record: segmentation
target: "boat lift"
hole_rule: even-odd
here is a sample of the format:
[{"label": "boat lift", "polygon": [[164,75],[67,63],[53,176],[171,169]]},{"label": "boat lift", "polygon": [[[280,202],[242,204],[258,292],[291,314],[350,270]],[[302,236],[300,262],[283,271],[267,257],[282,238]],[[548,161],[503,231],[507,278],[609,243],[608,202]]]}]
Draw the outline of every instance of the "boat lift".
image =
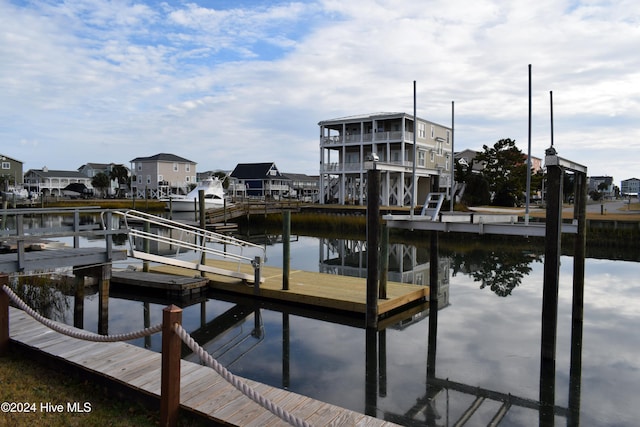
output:
[{"label": "boat lift", "polygon": [[[239,279],[251,283],[260,283],[265,280],[260,277],[260,269],[263,261],[266,257],[266,250],[262,246],[236,238],[136,210],[114,211],[114,216],[122,218],[128,236],[130,249],[128,253],[131,257],[145,261],[155,262]],[[238,262],[238,266],[235,271],[209,265],[205,263],[206,255]],[[166,256],[149,253],[148,246],[151,241],[161,244],[165,244],[176,250],[175,256]],[[188,261],[177,258],[181,251],[194,251],[200,254],[200,261]],[[151,233],[150,227],[153,226],[170,231],[169,235],[162,235]],[[254,270],[253,275],[239,271],[243,263],[250,264]],[[259,251],[262,255],[253,257],[243,254],[247,247]],[[208,243],[219,244],[224,249],[218,249],[207,245]],[[105,224],[103,218],[103,225],[107,228],[115,227],[115,224]],[[143,241],[143,250],[139,249],[140,245],[135,243]],[[142,224],[142,228],[134,227],[133,224]]]}]

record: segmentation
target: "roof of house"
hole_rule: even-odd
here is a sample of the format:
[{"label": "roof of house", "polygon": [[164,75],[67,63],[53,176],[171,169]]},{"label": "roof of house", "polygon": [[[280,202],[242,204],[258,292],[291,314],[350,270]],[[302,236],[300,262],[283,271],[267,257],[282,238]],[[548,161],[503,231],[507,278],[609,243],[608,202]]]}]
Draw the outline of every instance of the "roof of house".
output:
[{"label": "roof of house", "polygon": [[145,157],[137,157],[129,162],[183,162],[196,164],[196,162],[191,161],[176,155],[168,153],[159,153],[153,156]]},{"label": "roof of house", "polygon": [[30,169],[25,175],[33,174],[45,178],[66,178],[89,179],[86,175],[77,171],[55,170],[50,170],[45,168],[43,169]]},{"label": "roof of house", "polygon": [[[268,163],[242,163],[238,164],[231,174],[232,177],[239,179],[262,179],[275,176],[283,179],[287,179],[276,169],[275,163],[272,162]],[[276,175],[270,175],[269,173],[273,167],[276,171]]]},{"label": "roof of house", "polygon": [[0,158],[2,158],[2,160],[8,159],[13,161],[16,162],[21,163],[25,163],[21,161],[6,155],[0,153]]},{"label": "roof of house", "polygon": [[[359,122],[364,121],[396,119],[406,117],[412,120],[414,115],[403,112],[376,112],[374,113],[348,116],[320,121],[317,125],[321,126],[325,126],[338,124],[346,122]],[[433,122],[416,116],[416,119],[428,123],[437,124]],[[439,125],[438,126],[446,127],[447,126]]]}]

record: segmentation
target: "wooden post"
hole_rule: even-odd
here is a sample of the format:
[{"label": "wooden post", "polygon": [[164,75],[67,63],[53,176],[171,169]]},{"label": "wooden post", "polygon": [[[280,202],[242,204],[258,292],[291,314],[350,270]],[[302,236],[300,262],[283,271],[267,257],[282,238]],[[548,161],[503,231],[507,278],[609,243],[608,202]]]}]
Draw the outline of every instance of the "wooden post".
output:
[{"label": "wooden post", "polygon": [[289,290],[290,262],[290,247],[291,225],[291,213],[289,210],[283,211],[283,277],[282,290]]},{"label": "wooden post", "polygon": [[0,274],[0,355],[7,353],[9,342],[9,296],[3,291],[2,287],[9,284],[9,276],[6,274]]},{"label": "wooden post", "polygon": [[[545,241],[544,277],[542,303],[541,359],[540,380],[540,424],[553,422],[553,410],[555,399],[555,375],[558,304],[559,278],[561,244],[562,204],[563,182],[563,170],[561,166],[550,165],[551,162],[547,161],[548,178]],[[555,155],[555,150],[549,149],[547,157]]]},{"label": "wooden post", "polygon": [[379,194],[380,178],[380,171],[375,168],[367,171],[367,273],[366,306],[366,328],[377,328],[378,320],[378,285],[379,274],[378,270],[379,264],[379,232],[380,220],[379,216],[380,206]]},{"label": "wooden post", "polygon": [[[199,214],[199,223],[202,230],[202,234],[200,243],[202,251],[201,252],[201,257],[200,264],[205,266],[206,262],[206,257],[205,248],[206,244],[205,233],[206,229],[205,204],[205,195],[204,190],[198,190]],[[205,277],[206,273],[203,271],[201,271],[201,276]]]},{"label": "wooden post", "polygon": [[172,305],[163,309],[162,348],[161,393],[160,412],[160,425],[164,427],[177,426],[178,415],[180,400],[180,373],[181,351],[181,340],[175,331],[174,324],[181,324],[182,318],[182,309],[174,305]]},{"label": "wooden post", "polygon": [[389,229],[385,223],[383,223],[381,232],[380,255],[381,261],[380,261],[379,294],[379,299],[387,299],[387,292],[388,270],[389,248]]},{"label": "wooden post", "polygon": [[98,321],[98,334],[108,335],[109,304],[110,281],[112,273],[112,266],[110,263],[97,267],[98,287],[98,292],[99,296],[98,305],[99,316]]},{"label": "wooden post", "polygon": [[574,245],[572,320],[571,341],[569,395],[568,402],[569,412],[567,418],[567,425],[579,425],[580,413],[581,380],[582,368],[583,313],[584,307],[584,276],[586,249],[586,206],[587,194],[586,173],[575,172],[576,189],[575,196],[574,216],[577,220],[577,232]]}]

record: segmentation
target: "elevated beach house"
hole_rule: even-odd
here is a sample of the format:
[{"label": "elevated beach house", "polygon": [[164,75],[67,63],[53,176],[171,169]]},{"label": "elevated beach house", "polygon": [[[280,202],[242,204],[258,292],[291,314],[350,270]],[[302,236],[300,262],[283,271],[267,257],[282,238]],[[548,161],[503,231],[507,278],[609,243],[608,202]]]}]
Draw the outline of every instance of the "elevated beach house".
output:
[{"label": "elevated beach house", "polygon": [[286,194],[290,191],[290,179],[282,174],[274,163],[270,162],[268,163],[242,163],[238,164],[229,176],[231,180],[228,190],[234,199],[246,197],[264,199],[278,199]]},{"label": "elevated beach house", "polygon": [[[414,119],[413,115],[400,112],[391,112],[352,116],[322,121],[318,123],[320,130],[320,203],[357,204],[364,204],[366,200],[366,159],[374,153],[377,157],[376,167],[381,171],[381,204],[391,206],[410,206],[414,197],[416,204],[423,204],[429,192],[435,190],[445,192],[450,186],[452,155],[452,137],[450,128],[419,118]],[[414,189],[414,169],[416,185]]]},{"label": "elevated beach house", "polygon": [[140,198],[162,198],[174,194],[185,194],[189,192],[191,188],[197,185],[196,176],[196,163],[173,154],[164,153],[160,153],[149,157],[138,157],[130,161],[131,165],[132,180],[131,185],[133,194]]}]

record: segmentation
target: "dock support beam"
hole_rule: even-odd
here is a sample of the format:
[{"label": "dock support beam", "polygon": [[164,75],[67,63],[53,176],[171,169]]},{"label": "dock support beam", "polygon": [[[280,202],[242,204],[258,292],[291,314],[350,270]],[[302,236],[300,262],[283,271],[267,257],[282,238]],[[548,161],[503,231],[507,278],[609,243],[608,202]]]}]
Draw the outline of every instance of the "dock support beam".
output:
[{"label": "dock support beam", "polygon": [[282,237],[283,241],[283,277],[282,290],[289,290],[290,266],[290,258],[291,214],[290,210],[283,210],[283,233]]},{"label": "dock support beam", "polygon": [[367,171],[367,272],[366,305],[366,328],[377,328],[378,320],[378,290],[379,268],[379,251],[380,203],[379,191],[380,185],[380,170],[375,169],[375,162],[374,168]]},{"label": "dock support beam", "polygon": [[162,346],[161,393],[160,412],[160,426],[177,426],[178,413],[180,401],[180,373],[181,351],[181,340],[175,331],[174,325],[182,323],[182,309],[174,305],[172,305],[163,309]]}]

